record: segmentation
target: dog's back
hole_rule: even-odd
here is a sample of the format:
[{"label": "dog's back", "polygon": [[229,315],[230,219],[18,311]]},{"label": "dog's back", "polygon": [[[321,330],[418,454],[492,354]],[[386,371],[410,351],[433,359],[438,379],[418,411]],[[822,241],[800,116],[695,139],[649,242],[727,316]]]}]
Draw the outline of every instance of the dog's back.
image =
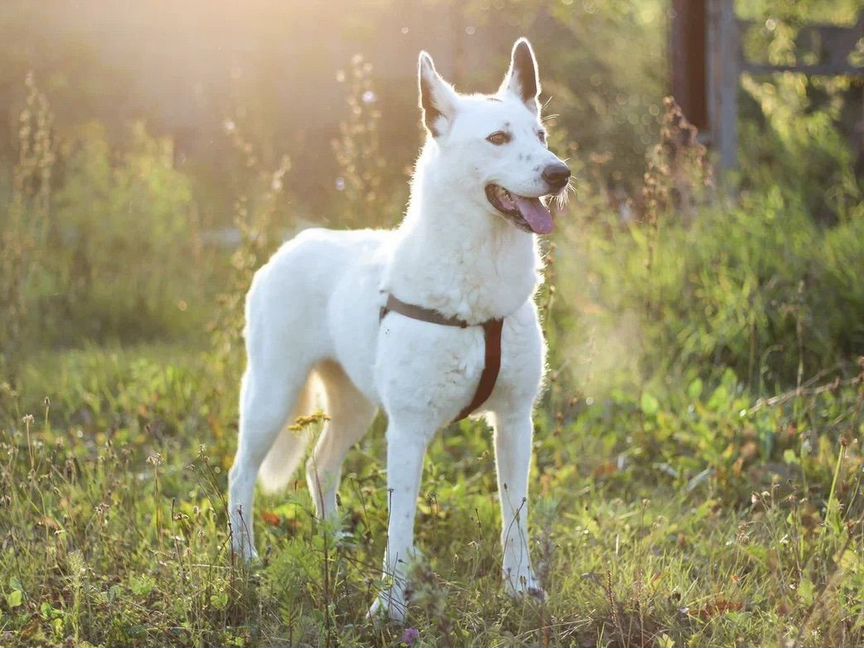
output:
[{"label": "dog's back", "polygon": [[[272,342],[288,341],[292,347],[298,346],[306,350],[310,360],[332,353],[329,336],[322,336],[320,328],[310,324],[315,321],[324,324],[330,301],[346,274],[379,272],[376,260],[393,232],[366,230],[342,231],[315,228],[304,231],[285,243],[255,275],[247,299],[246,309],[247,327],[245,331],[247,350],[251,356],[268,351],[263,348],[272,334]],[[302,363],[304,359],[293,357],[291,361]]]}]

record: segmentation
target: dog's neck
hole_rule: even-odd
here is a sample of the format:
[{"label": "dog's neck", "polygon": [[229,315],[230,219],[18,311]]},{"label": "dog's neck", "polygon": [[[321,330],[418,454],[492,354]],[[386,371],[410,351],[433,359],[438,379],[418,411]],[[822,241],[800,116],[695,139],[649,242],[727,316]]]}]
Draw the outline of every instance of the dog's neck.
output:
[{"label": "dog's neck", "polygon": [[530,298],[540,281],[541,264],[536,237],[520,230],[492,211],[490,206],[463,190],[458,173],[442,164],[436,148],[428,143],[418,161],[406,217],[398,230],[383,288],[403,300],[437,310],[445,315],[459,317],[471,323],[478,323],[510,314]]}]

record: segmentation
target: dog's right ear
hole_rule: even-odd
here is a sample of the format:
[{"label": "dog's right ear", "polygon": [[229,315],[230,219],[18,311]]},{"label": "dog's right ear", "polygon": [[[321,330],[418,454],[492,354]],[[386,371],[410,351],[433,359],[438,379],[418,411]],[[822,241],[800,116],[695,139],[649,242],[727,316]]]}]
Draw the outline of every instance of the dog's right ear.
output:
[{"label": "dog's right ear", "polygon": [[444,133],[450,126],[454,117],[458,100],[457,94],[451,85],[442,78],[435,69],[433,61],[430,55],[423,50],[419,55],[418,71],[420,106],[424,125],[433,137],[437,137]]},{"label": "dog's right ear", "polygon": [[526,38],[522,37],[515,42],[512,50],[510,67],[498,92],[509,92],[520,98],[531,111],[538,115],[540,109],[538,98],[540,90],[537,61],[532,47]]}]

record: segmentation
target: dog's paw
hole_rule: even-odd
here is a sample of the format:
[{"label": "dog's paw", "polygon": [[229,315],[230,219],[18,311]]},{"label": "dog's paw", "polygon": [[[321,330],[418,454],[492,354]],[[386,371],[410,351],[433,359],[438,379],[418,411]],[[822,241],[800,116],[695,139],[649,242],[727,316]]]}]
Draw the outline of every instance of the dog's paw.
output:
[{"label": "dog's paw", "polygon": [[256,550],[247,551],[240,549],[235,549],[233,552],[235,558],[240,560],[248,566],[252,566],[260,561],[260,557]]},{"label": "dog's paw", "polygon": [[247,564],[250,564],[259,560],[259,556],[254,546],[247,541],[236,540],[232,544],[232,558],[241,560]]},{"label": "dog's paw", "polygon": [[397,600],[392,594],[382,593],[373,603],[367,613],[366,618],[373,621],[378,621],[386,618],[392,621],[403,625],[407,616],[407,604],[402,600]]},{"label": "dog's paw", "polygon": [[547,595],[537,579],[528,570],[517,576],[509,570],[504,573],[504,583],[508,594],[514,598],[530,598],[540,602],[545,602],[547,599]]},{"label": "dog's paw", "polygon": [[537,586],[528,588],[523,594],[528,596],[536,600],[541,603],[545,603],[547,600],[547,592],[541,587]]},{"label": "dog's paw", "polygon": [[546,591],[538,585],[522,589],[508,588],[508,594],[514,599],[528,599],[533,600],[539,603],[545,603],[548,597]]},{"label": "dog's paw", "polygon": [[333,532],[333,539],[337,545],[351,545],[355,543],[355,538],[354,534],[350,531],[338,529]]}]

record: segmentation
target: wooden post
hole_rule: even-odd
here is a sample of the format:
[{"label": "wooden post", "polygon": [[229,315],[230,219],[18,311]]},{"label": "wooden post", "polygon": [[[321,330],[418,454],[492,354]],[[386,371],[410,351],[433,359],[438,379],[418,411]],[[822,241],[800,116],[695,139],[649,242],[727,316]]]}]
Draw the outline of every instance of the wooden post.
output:
[{"label": "wooden post", "polygon": [[672,94],[687,120],[699,129],[701,135],[707,139],[709,135],[709,122],[706,95],[707,84],[706,73],[706,37],[707,31],[706,0],[673,0],[669,45],[671,70]]},{"label": "wooden post", "polygon": [[[860,13],[855,25],[810,24],[802,27],[796,45],[798,49],[809,52],[811,61],[805,64],[778,65],[747,61],[741,49],[741,32],[753,26],[752,22],[739,22],[735,16],[734,0],[671,0],[672,16],[669,40],[669,56],[672,93],[688,120],[699,128],[704,142],[711,148],[722,178],[723,174],[738,168],[738,97],[742,71],[757,76],[786,71],[810,75],[864,78],[864,68],[849,59],[864,36],[864,12]],[[864,161],[864,136],[860,147]]]},{"label": "wooden post", "polygon": [[740,37],[738,24],[735,16],[733,0],[709,0],[707,45],[708,51],[707,61],[708,71],[708,114],[713,146],[717,154],[721,171],[726,172],[737,168],[737,151],[738,141],[737,126],[739,81],[741,68]]}]

